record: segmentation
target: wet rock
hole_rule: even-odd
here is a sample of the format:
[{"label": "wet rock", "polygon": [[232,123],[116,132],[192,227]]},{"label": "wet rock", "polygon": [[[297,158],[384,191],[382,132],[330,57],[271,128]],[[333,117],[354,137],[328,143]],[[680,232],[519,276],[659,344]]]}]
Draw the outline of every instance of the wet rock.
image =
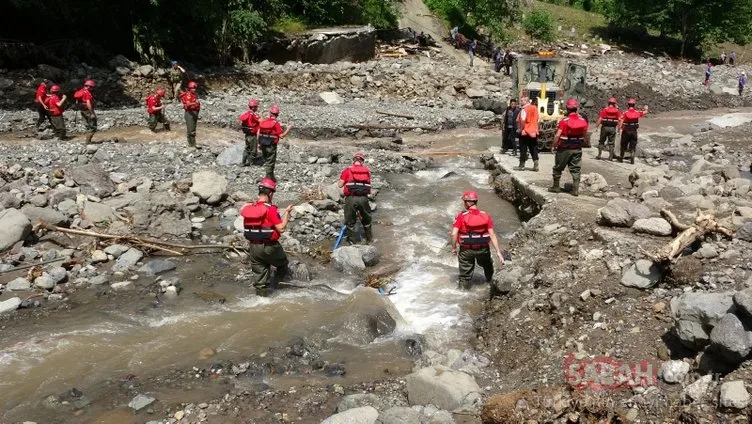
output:
[{"label": "wet rock", "polygon": [[721,407],[735,409],[745,409],[749,404],[750,400],[750,396],[746,389],[745,384],[743,380],[737,380],[735,381],[725,382],[721,385],[720,392],[720,403]]},{"label": "wet rock", "polygon": [[471,375],[442,366],[439,365],[421,369],[411,374],[406,377],[406,387],[408,394],[408,400],[411,405],[425,405],[430,404],[446,410],[454,410],[467,405],[468,400],[482,391]]},{"label": "wet rock", "polygon": [[344,396],[338,405],[337,412],[340,413],[349,410],[366,406],[371,406],[377,408],[377,409],[382,407],[382,401],[380,397],[371,393],[362,393],[360,394],[355,394]]},{"label": "wet rock", "polygon": [[346,367],[342,364],[327,364],[324,368],[324,374],[328,377],[335,377],[344,376],[346,373]]},{"label": "wet rock", "polygon": [[332,260],[337,269],[348,274],[355,274],[364,270],[366,266],[363,260],[363,255],[358,247],[354,246],[342,246],[332,252]]},{"label": "wet rock", "polygon": [[713,355],[720,357],[732,364],[740,364],[752,349],[749,339],[742,323],[734,314],[728,313],[713,328],[710,334],[710,344],[708,352],[712,352]]},{"label": "wet rock", "polygon": [[690,370],[690,365],[684,361],[678,360],[671,360],[663,363],[660,372],[660,376],[666,383],[679,383],[684,381]]},{"label": "wet rock", "polygon": [[375,424],[379,416],[379,414],[377,410],[371,406],[366,406],[352,409],[334,415],[322,421],[321,424]]},{"label": "wet rock", "polygon": [[456,370],[471,374],[480,374],[482,370],[490,365],[490,359],[468,349],[462,352],[454,350],[449,350],[459,353],[457,354],[451,355],[447,352],[448,360],[447,365]]},{"label": "wet rock", "polygon": [[109,280],[107,276],[103,275],[97,275],[89,280],[89,283],[93,286],[97,286],[105,284],[109,282]]},{"label": "wet rock", "polygon": [[26,215],[16,209],[7,209],[0,211],[0,251],[6,250],[19,241],[24,240],[31,230],[31,222]]},{"label": "wet rock", "polygon": [[34,286],[41,289],[48,290],[52,290],[55,286],[55,282],[46,272],[39,277],[34,280]]},{"label": "wet rock", "polygon": [[216,160],[216,164],[222,166],[238,165],[242,164],[243,155],[245,148],[245,144],[238,143],[233,145],[226,148],[217,156]]},{"label": "wet rock", "polygon": [[92,223],[97,224],[105,222],[113,222],[118,219],[113,208],[105,204],[87,201],[82,212],[82,218],[87,220]]},{"label": "wet rock", "polygon": [[374,266],[378,264],[380,257],[378,250],[373,246],[368,245],[362,246],[357,246],[357,247],[361,254],[362,260],[365,266],[368,267]]},{"label": "wet rock", "polygon": [[672,234],[672,227],[664,218],[648,218],[646,219],[637,219],[632,226],[633,230],[638,233],[643,233],[658,236],[668,236]]},{"label": "wet rock", "polygon": [[128,404],[128,406],[137,412],[149,406],[154,403],[156,399],[147,395],[139,394],[132,399]]},{"label": "wet rock", "polygon": [[686,387],[682,392],[682,395],[686,398],[692,401],[701,401],[708,392],[713,383],[713,376],[709,374],[701,377],[691,384]]},{"label": "wet rock", "polygon": [[421,414],[413,408],[396,406],[388,409],[379,415],[379,424],[421,424]]},{"label": "wet rock", "polygon": [[150,261],[144,265],[139,269],[139,272],[142,272],[149,276],[153,276],[157,275],[174,270],[176,268],[176,264],[174,261],[166,259],[156,259]]},{"label": "wet rock", "polygon": [[117,259],[118,258],[123,254],[127,252],[130,248],[130,247],[125,245],[119,244],[114,244],[105,248],[104,251],[107,254],[112,256]]},{"label": "wet rock", "polygon": [[746,223],[735,232],[735,238],[748,242],[752,242],[752,222]]},{"label": "wet rock", "polygon": [[10,291],[25,291],[30,290],[31,284],[26,278],[20,277],[11,281],[7,284],[6,289]]},{"label": "wet rock", "polygon": [[143,256],[143,252],[139,250],[134,248],[130,248],[118,258],[112,269],[114,271],[125,271],[134,266],[141,260]]},{"label": "wet rock", "polygon": [[116,291],[121,291],[128,290],[132,288],[133,288],[133,282],[131,281],[121,281],[123,282],[118,282],[110,284],[111,289],[112,289]]},{"label": "wet rock", "polygon": [[68,222],[68,217],[64,214],[53,209],[37,207],[36,206],[26,205],[21,210],[22,213],[27,216],[32,223],[41,222],[57,226],[65,226]]},{"label": "wet rock", "polygon": [[199,197],[200,199],[208,204],[217,204],[223,199],[226,194],[228,183],[225,178],[212,171],[200,171],[193,174],[192,179],[191,192]]},{"label": "wet rock", "polygon": [[83,194],[90,195],[102,198],[110,196],[115,190],[115,186],[109,176],[99,164],[91,164],[89,165],[77,166],[70,169],[65,173],[70,176],[80,188]]},{"label": "wet rock", "polygon": [[0,302],[0,315],[14,311],[21,305],[22,301],[19,297],[13,297]]},{"label": "wet rock", "polygon": [[623,275],[621,280],[621,284],[628,287],[633,287],[643,289],[649,288],[661,281],[662,273],[659,267],[649,260],[638,260],[635,264],[631,265]]}]

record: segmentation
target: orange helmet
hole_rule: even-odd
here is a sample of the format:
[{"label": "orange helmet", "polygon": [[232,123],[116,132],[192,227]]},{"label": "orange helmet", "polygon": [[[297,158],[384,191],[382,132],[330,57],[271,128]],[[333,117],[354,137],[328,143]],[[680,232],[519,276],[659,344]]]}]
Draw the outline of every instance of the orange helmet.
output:
[{"label": "orange helmet", "polygon": [[354,154],[353,159],[359,159],[363,161],[365,160],[365,156],[363,152],[358,152]]},{"label": "orange helmet", "polygon": [[250,107],[258,107],[259,103],[258,100],[254,99],[250,99],[252,100],[249,100],[248,105]]},{"label": "orange helmet", "polygon": [[268,178],[264,178],[259,182],[258,187],[261,188],[266,188],[274,192],[276,191],[276,183],[272,180]]},{"label": "orange helmet", "polygon": [[95,87],[95,82],[92,80],[86,80],[84,83],[84,87]]},{"label": "orange helmet", "polygon": [[630,98],[627,103],[629,105],[636,105],[636,99],[634,98]]},{"label": "orange helmet", "polygon": [[190,81],[188,84],[188,88],[191,89],[195,89],[199,86],[198,85],[195,81]]},{"label": "orange helmet", "polygon": [[270,113],[274,115],[278,115],[280,112],[280,108],[278,106],[274,105],[273,105],[270,110]]},{"label": "orange helmet", "polygon": [[166,93],[164,89],[157,89],[156,91],[156,95],[160,97],[164,97]]},{"label": "orange helmet", "polygon": [[478,196],[477,192],[473,191],[467,191],[463,193],[462,200],[465,201],[478,201]]},{"label": "orange helmet", "polygon": [[566,108],[569,109],[575,109],[579,107],[579,105],[576,99],[568,99],[566,103]]},{"label": "orange helmet", "polygon": [[54,85],[50,88],[50,92],[55,93],[60,92],[60,86],[58,85]]}]

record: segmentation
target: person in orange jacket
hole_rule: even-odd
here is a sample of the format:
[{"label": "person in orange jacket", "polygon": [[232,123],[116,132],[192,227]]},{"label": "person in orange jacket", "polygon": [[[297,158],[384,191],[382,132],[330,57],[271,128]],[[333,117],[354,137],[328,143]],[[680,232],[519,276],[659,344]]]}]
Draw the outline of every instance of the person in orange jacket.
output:
[{"label": "person in orange jacket", "polygon": [[521,100],[523,106],[518,117],[518,125],[517,129],[520,133],[519,142],[520,153],[519,166],[514,169],[519,170],[525,170],[525,164],[527,160],[528,151],[533,160],[534,166],[532,170],[537,172],[539,169],[539,160],[537,144],[537,139],[539,132],[538,123],[539,119],[539,115],[537,102],[537,98],[530,99],[524,96]]}]

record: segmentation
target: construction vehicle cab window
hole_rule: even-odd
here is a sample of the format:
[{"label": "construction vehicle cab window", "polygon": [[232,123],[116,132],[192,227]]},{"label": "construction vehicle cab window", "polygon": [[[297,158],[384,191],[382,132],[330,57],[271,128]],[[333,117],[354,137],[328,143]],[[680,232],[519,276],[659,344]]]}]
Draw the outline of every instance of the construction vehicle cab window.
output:
[{"label": "construction vehicle cab window", "polygon": [[[564,118],[565,109],[562,102],[569,98],[584,98],[587,71],[586,67],[572,62],[566,59],[553,57],[553,52],[540,52],[535,56],[516,58],[512,66],[513,98],[522,98],[537,99],[539,115],[539,134],[537,139],[539,150],[551,150],[557,123]],[[586,147],[589,147],[589,137],[586,137]]]}]

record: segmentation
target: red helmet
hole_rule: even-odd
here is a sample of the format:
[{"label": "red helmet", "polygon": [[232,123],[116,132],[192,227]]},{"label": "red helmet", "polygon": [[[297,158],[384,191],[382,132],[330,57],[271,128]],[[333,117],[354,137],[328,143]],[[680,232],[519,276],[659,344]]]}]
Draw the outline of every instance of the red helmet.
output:
[{"label": "red helmet", "polygon": [[611,97],[610,99],[609,97],[608,103],[612,104],[616,104],[617,103],[617,99],[615,97]]},{"label": "red helmet", "polygon": [[630,98],[627,103],[629,105],[636,105],[636,99],[634,98]]},{"label": "red helmet", "polygon": [[194,81],[190,81],[188,84],[188,88],[190,89],[194,89],[198,87],[198,84]]},{"label": "red helmet", "polygon": [[359,159],[364,161],[365,159],[365,154],[362,152],[356,152],[353,157],[353,159]]},{"label": "red helmet", "polygon": [[164,89],[157,89],[156,91],[156,95],[160,97],[164,97],[166,93]]},{"label": "red helmet", "polygon": [[50,88],[50,92],[55,93],[60,91],[60,86],[56,85],[54,85]]},{"label": "red helmet", "polygon": [[280,108],[278,106],[274,105],[273,105],[270,110],[270,113],[274,115],[278,115],[280,112]]},{"label": "red helmet", "polygon": [[258,107],[259,103],[258,100],[254,99],[250,99],[252,100],[249,100],[248,105],[250,107]]},{"label": "red helmet", "polygon": [[568,99],[566,103],[566,108],[569,109],[575,109],[579,107],[577,100],[573,99]]},{"label": "red helmet", "polygon": [[276,183],[272,180],[268,178],[264,178],[259,182],[258,187],[261,188],[265,188],[269,189],[273,191],[276,191]]},{"label": "red helmet", "polygon": [[478,200],[478,196],[477,192],[472,191],[468,191],[463,193],[462,200],[465,201],[476,201]]},{"label": "red helmet", "polygon": [[95,87],[95,82],[92,80],[87,80],[84,82],[84,86],[87,87]]}]

